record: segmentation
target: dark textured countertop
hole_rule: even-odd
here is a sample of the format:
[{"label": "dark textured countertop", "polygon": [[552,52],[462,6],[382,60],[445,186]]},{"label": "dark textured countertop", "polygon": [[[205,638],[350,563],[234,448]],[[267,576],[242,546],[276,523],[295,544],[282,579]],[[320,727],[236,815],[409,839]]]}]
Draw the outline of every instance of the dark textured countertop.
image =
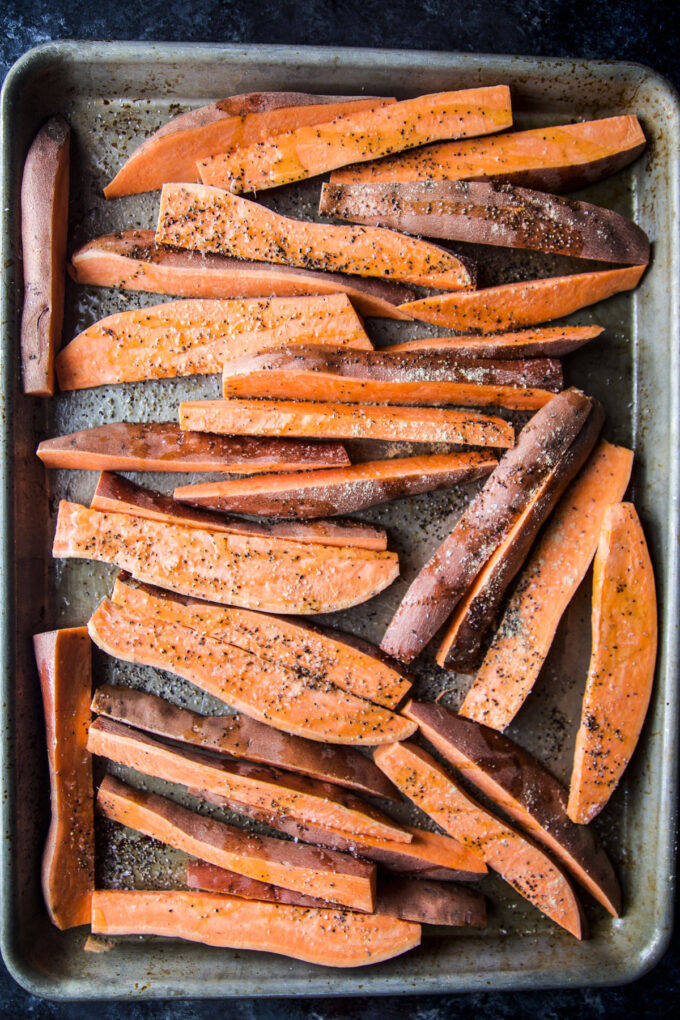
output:
[{"label": "dark textured countertop", "polygon": [[[86,0],[6,0],[0,8],[0,71],[3,76],[23,52],[44,41],[63,39],[190,41],[370,46],[544,55],[638,61],[652,67],[680,87],[678,15],[674,5],[637,0],[593,0],[587,5],[574,5],[564,0],[470,0],[466,4],[442,0],[340,0],[191,0],[148,0],[144,5],[122,0],[107,7]],[[0,1017],[135,1019],[158,1017],[188,1018],[224,1015],[233,1020],[362,1020],[370,1014],[383,1020],[438,1020],[469,1014],[507,1018],[608,1017],[666,1017],[680,1000],[680,936],[677,932],[666,955],[652,972],[632,985],[616,988],[376,999],[247,1000],[203,1003],[189,1002],[55,1004],[38,1000],[21,990],[0,964]]]}]

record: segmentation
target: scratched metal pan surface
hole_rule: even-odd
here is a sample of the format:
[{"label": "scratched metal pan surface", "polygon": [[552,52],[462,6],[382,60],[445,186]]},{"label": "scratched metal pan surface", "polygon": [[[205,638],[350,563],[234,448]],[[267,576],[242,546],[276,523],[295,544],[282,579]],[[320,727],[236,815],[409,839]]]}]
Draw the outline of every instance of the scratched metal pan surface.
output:
[{"label": "scratched metal pan surface", "polygon": [[[495,56],[305,48],[79,43],[49,44],[27,53],[9,73],[2,99],[3,200],[2,308],[3,454],[2,685],[3,729],[2,950],[17,981],[37,994],[62,998],[336,995],[521,988],[617,983],[637,977],[659,959],[670,936],[673,898],[677,712],[678,356],[678,160],[680,132],[678,100],[666,81],[642,66]],[[492,876],[480,884],[489,899],[489,926],[482,931],[438,930],[426,936],[420,948],[391,962],[347,972],[312,966],[264,953],[235,952],[157,938],[126,938],[107,954],[84,953],[85,928],[59,933],[48,921],[40,892],[39,865],[49,812],[42,712],[30,636],[40,630],[83,624],[112,581],[113,569],[80,561],[53,562],[49,554],[57,499],[90,500],[96,476],[91,472],[45,472],[33,453],[40,438],[112,420],[173,420],[179,398],[218,393],[218,380],[212,377],[96,389],[39,401],[20,394],[19,323],[21,292],[19,185],[22,163],[32,136],[46,116],[61,111],[74,127],[69,247],[112,229],[154,224],[157,194],[105,202],[100,190],[145,135],[182,111],[234,93],[270,89],[408,96],[422,93],[508,82],[518,127],[629,113],[639,114],[650,143],[647,154],[628,170],[587,190],[588,197],[633,216],[653,240],[653,262],[639,289],[574,316],[573,321],[605,325],[603,337],[568,360],[567,379],[603,400],[607,413],[606,438],[635,447],[635,470],[630,494],[642,516],[656,569],[661,615],[661,644],[653,702],[636,757],[608,808],[596,824],[623,882],[626,914],[616,922],[588,900],[593,939],[579,944]],[[512,727],[512,734],[566,782],[589,653],[589,578],[568,610],[536,689]],[[378,641],[409,580],[450,529],[473,492],[466,488],[394,502],[362,515],[386,526],[402,565],[402,579],[369,604],[331,618],[341,627]],[[185,859],[117,827],[99,822],[97,880],[102,886],[172,886],[181,881]],[[218,703],[168,675],[95,655],[95,683],[106,680],[146,687],[204,712],[218,711]],[[164,299],[69,286],[64,329],[66,338],[106,313]],[[579,263],[479,249],[482,283],[574,270]],[[441,671],[428,653],[416,667],[415,694],[458,706],[470,679]],[[269,205],[313,217],[319,182],[262,196]],[[428,327],[368,320],[367,328],[377,343],[428,334]],[[150,482],[168,491],[176,479],[154,475]],[[365,459],[374,450],[357,443],[350,452]]]}]

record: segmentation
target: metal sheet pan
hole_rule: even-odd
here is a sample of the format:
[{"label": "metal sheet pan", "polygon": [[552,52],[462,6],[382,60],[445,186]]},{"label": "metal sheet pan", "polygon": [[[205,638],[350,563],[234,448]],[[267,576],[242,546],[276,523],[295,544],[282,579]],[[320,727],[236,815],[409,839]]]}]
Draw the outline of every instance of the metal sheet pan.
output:
[{"label": "metal sheet pan", "polygon": [[[495,56],[376,50],[75,42],[48,44],[26,54],[9,73],[2,96],[2,493],[3,560],[0,603],[2,618],[2,951],[16,980],[36,994],[62,998],[175,996],[358,995],[607,984],[636,978],[658,960],[668,941],[672,920],[678,704],[677,692],[678,376],[680,116],[677,96],[665,80],[639,65]],[[492,902],[488,927],[480,932],[434,933],[415,953],[351,973],[315,968],[267,954],[239,953],[161,939],[128,939],[108,954],[84,954],[84,929],[60,934],[49,922],[40,898],[39,861],[49,815],[41,706],[29,639],[34,631],[82,623],[111,582],[111,569],[78,562],[52,563],[49,553],[56,498],[89,499],[95,477],[89,473],[44,473],[33,452],[43,436],[120,418],[172,419],[180,395],[217,391],[211,379],[101,389],[40,402],[20,394],[19,319],[21,296],[19,189],[22,161],[37,127],[50,113],[63,112],[74,126],[71,247],[115,227],[152,225],[156,197],[138,196],[105,204],[100,188],[144,135],[177,112],[226,95],[257,89],[407,95],[500,82],[510,83],[518,127],[627,113],[639,114],[651,144],[645,158],[615,178],[588,189],[591,198],[633,215],[653,240],[653,265],[638,291],[573,317],[607,326],[603,339],[571,357],[567,376],[606,404],[606,437],[636,448],[632,494],[648,534],[659,586],[662,638],[653,703],[635,761],[598,827],[622,879],[627,911],[618,922],[588,903],[594,938],[582,945],[558,929],[492,877],[482,883]],[[588,582],[567,612],[536,691],[514,725],[512,733],[566,779],[588,652]],[[385,524],[401,559],[404,579],[371,603],[335,622],[378,641],[407,581],[450,528],[470,494],[464,491],[403,500],[364,515]],[[102,881],[139,877],[147,884],[168,879],[171,858],[148,857],[125,838],[101,853]],[[65,335],[116,308],[160,299],[68,286]],[[211,711],[215,707],[166,674],[135,670],[98,654],[95,677],[151,686],[177,701]],[[431,697],[446,687],[445,701],[456,707],[469,681],[441,671],[426,656],[418,671],[418,693]],[[492,253],[483,262],[489,280],[548,272],[559,263]],[[426,327],[372,322],[368,328],[378,341],[427,333]],[[269,201],[303,213],[316,184],[296,192],[285,188]]]}]

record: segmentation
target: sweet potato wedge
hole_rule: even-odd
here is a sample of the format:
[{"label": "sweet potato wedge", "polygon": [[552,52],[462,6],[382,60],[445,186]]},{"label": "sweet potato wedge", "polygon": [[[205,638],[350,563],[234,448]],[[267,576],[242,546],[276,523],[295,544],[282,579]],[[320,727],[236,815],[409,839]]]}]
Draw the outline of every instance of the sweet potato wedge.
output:
[{"label": "sweet potato wedge", "polygon": [[346,294],[316,297],[252,299],[227,301],[188,299],[113,314],[90,326],[70,342],[57,356],[56,366],[60,389],[71,390],[107,384],[221,372],[225,361],[285,343],[309,342],[372,347]]},{"label": "sweet potato wedge", "polygon": [[279,813],[265,812],[194,788],[189,791],[192,795],[213,805],[256,820],[306,843],[352,853],[373,861],[389,871],[439,881],[474,881],[486,874],[488,869],[482,859],[451,836],[433,832],[409,825],[403,827],[412,835],[412,842],[407,844],[386,840],[378,840],[367,837],[348,837],[337,832],[299,823]]},{"label": "sweet potato wedge", "polygon": [[104,599],[90,619],[88,628],[93,641],[104,651],[127,661],[166,670],[192,683],[239,711],[284,732],[322,742],[373,746],[377,743],[410,735],[415,729],[414,724],[378,706],[340,689],[256,656],[205,633],[165,621]]},{"label": "sweet potato wedge", "polygon": [[377,647],[352,635],[328,628],[314,626],[296,619],[211,604],[198,600],[183,598],[119,575],[112,591],[112,601],[143,616],[183,626],[303,675],[321,685],[332,685],[388,708],[394,708],[410,689],[410,678],[402,666],[382,653]]},{"label": "sweet potato wedge", "polygon": [[452,290],[474,286],[474,279],[469,266],[448,250],[434,244],[381,228],[334,226],[286,217],[261,205],[217,188],[204,185],[167,184],[163,186],[156,235],[157,243],[246,259],[369,277],[385,277],[406,283]]},{"label": "sweet potato wedge", "polygon": [[404,714],[417,723],[423,736],[472,783],[556,857],[573,877],[614,916],[619,917],[622,909],[621,890],[611,863],[593,829],[574,824],[567,815],[567,791],[531,754],[502,734],[462,717],[440,704],[410,701],[403,710]]},{"label": "sweet potato wedge", "polygon": [[350,748],[320,745],[304,738],[287,735],[243,715],[205,716],[178,707],[157,696],[147,692],[119,686],[103,685],[96,690],[92,703],[92,711],[113,720],[177,742],[189,744],[234,758],[272,766],[359,792],[394,800],[399,799],[392,785],[368,757]]},{"label": "sweet potato wedge", "polygon": [[649,239],[633,221],[618,213],[592,204],[515,186],[508,182],[429,181],[404,183],[364,182],[357,184],[323,184],[319,213],[367,226],[379,226],[433,238],[539,251],[601,261],[639,265],[649,262]]},{"label": "sweet potato wedge", "polygon": [[407,405],[500,406],[517,409],[536,409],[551,399],[551,393],[559,391],[563,384],[561,363],[555,359],[533,359],[501,361],[463,359],[446,351],[357,351],[350,354],[339,347],[326,349],[321,346],[298,344],[227,362],[223,372],[223,397],[228,398],[266,398]]},{"label": "sweet potato wedge", "polygon": [[270,136],[304,125],[312,125],[333,118],[341,112],[355,112],[395,101],[386,98],[317,96],[300,93],[258,93],[226,99],[175,118],[144,141],[133,153],[104,190],[107,199],[159,189],[166,181],[198,181],[196,163],[210,154],[241,146],[260,143]]},{"label": "sweet potato wedge", "polygon": [[447,831],[479,856],[519,893],[545,914],[580,940],[587,936],[586,920],[582,908],[566,875],[535,843],[496,817],[471,798],[429,754],[409,741],[380,747],[374,754],[376,762],[403,793]]},{"label": "sweet potato wedge", "polygon": [[651,697],[657,649],[657,613],[654,574],[643,530],[632,503],[614,503],[605,510],[594,565],[592,611],[592,648],[579,728],[576,739],[567,811],[572,821],[583,824],[590,822],[605,806],[619,782],[637,745]]},{"label": "sweet potato wedge", "polygon": [[64,501],[60,502],[53,551],[54,557],[90,559],[114,564],[140,580],[176,592],[218,602],[282,613],[316,613],[332,611],[365,601],[389,585],[398,574],[397,554],[356,548],[309,545],[277,538],[226,534],[200,528],[169,524],[120,513],[104,513]]},{"label": "sweet potato wedge", "polygon": [[189,430],[244,435],[331,439],[381,439],[390,441],[437,442],[479,446],[508,447],[514,443],[513,427],[502,419],[468,411],[434,408],[287,401],[231,399],[182,402],[179,409],[180,427]]},{"label": "sweet potato wedge", "polygon": [[501,179],[521,186],[557,192],[572,191],[614,173],[636,159],[645,148],[646,141],[637,117],[626,115],[609,118],[517,132],[507,132],[488,138],[477,138],[429,146],[414,152],[336,171],[332,174],[331,184],[368,181],[467,180]]},{"label": "sweet potato wedge", "polygon": [[227,257],[186,250],[181,251],[155,243],[155,231],[137,229],[102,236],[89,242],[72,255],[69,273],[77,283],[193,298],[216,299],[265,297],[294,297],[345,292],[361,315],[399,319],[411,319],[397,306],[414,299],[414,293],[405,286],[376,278],[360,278]]},{"label": "sweet potato wedge", "polygon": [[[389,876],[379,876],[374,914],[394,917],[409,921],[447,926],[471,926],[484,927],[487,922],[484,895],[469,889],[450,885],[442,886],[436,882]],[[325,908],[333,906],[329,902],[320,900],[252,879],[200,861],[190,861],[187,866],[187,887],[266,902],[285,903],[301,906]]]},{"label": "sweet potato wedge", "polygon": [[59,115],[50,118],[39,130],[30,147],[24,165],[21,186],[21,223],[24,293],[21,327],[22,382],[24,393],[41,396],[51,396],[54,392],[54,357],[61,343],[63,315],[68,217],[70,151],[70,127],[63,117]]},{"label": "sweet potato wedge", "polygon": [[201,859],[244,875],[348,906],[371,911],[375,901],[375,866],[336,852],[321,853],[314,848],[270,837],[256,835],[193,812],[166,798],[130,787],[109,775],[102,781],[97,798],[97,808],[109,818]]},{"label": "sweet potato wedge", "polygon": [[303,519],[326,515],[349,513],[393,499],[454,486],[483,477],[495,468],[496,458],[482,453],[467,452],[358,463],[348,468],[325,471],[272,475],[266,484],[249,485],[245,479],[229,484],[202,483],[176,488],[175,499],[196,506],[283,518]]},{"label": "sweet potato wedge", "polygon": [[381,646],[384,651],[404,662],[410,662],[425,646],[455,609],[476,576],[496,550],[507,538],[520,517],[538,495],[547,477],[569,448],[591,412],[593,401],[578,390],[570,389],[556,396],[535,415],[521,432],[516,447],[505,453],[479,493],[466,509],[449,536],[424,566],[410,586],[386,630]]},{"label": "sweet potato wedge", "polygon": [[459,330],[475,330],[483,333],[519,329],[566,316],[573,312],[619,293],[636,287],[646,268],[645,264],[631,267],[570,275],[502,285],[464,294],[450,294],[426,298],[401,306],[413,318],[444,327]]},{"label": "sweet potato wedge", "polygon": [[106,512],[121,512],[153,520],[207,529],[225,533],[286,539],[302,543],[384,550],[388,546],[385,530],[353,520],[335,522],[320,520],[309,523],[259,523],[200,509],[195,509],[161,494],[141,487],[119,475],[102,471],[91,504],[91,508]]},{"label": "sweet potato wedge", "polygon": [[87,745],[92,680],[91,669],[91,645],[86,628],[72,628],[37,634],[32,640],[40,680],[45,722],[50,783],[51,819],[42,860],[42,886],[45,905],[52,921],[60,930],[89,923],[91,895],[94,889],[94,822],[92,764]]},{"label": "sweet potato wedge", "polygon": [[409,341],[388,347],[392,353],[415,351],[445,350],[464,358],[484,358],[521,359],[529,357],[559,357],[570,353],[601,334],[604,327],[596,326],[557,326],[532,329],[507,333],[445,337],[433,337]]},{"label": "sweet potato wedge", "polygon": [[599,402],[595,402],[591,412],[581,430],[567,450],[548,473],[515,523],[481,570],[456,608],[437,653],[437,661],[442,667],[460,671],[468,671],[478,663],[480,651],[505,592],[525,560],[540,528],[554,508],[568,485],[578,473],[592,452],[604,423],[604,412]]},{"label": "sweet potato wedge", "polygon": [[601,441],[590,460],[566,492],[526,564],[512,593],[499,626],[474,681],[460,709],[460,714],[498,730],[504,730],[516,715],[530,692],[548,653],[561,617],[584,577],[596,550],[601,524],[606,506],[622,499],[629,482],[633,457],[630,450]]},{"label": "sweet potato wedge", "polygon": [[212,472],[247,474],[283,470],[306,470],[324,467],[347,466],[350,460],[341,444],[329,442],[305,443],[290,440],[228,437],[185,431],[173,423],[139,423],[119,422],[94,427],[42,441],[37,448],[37,455],[47,467],[105,471]]},{"label": "sweet potato wedge", "polygon": [[340,114],[335,120],[313,127],[301,127],[270,139],[264,143],[229,151],[213,150],[216,154],[198,162],[199,175],[204,184],[225,188],[235,192],[253,192],[306,179],[351,163],[366,161],[443,139],[487,134],[511,126],[512,117],[508,86],[499,86],[427,95],[355,113]]},{"label": "sweet potato wedge", "polygon": [[97,892],[93,898],[92,929],[95,933],[110,935],[157,935],[203,943],[211,946],[269,952],[327,967],[355,967],[377,963],[399,955],[419,945],[421,938],[421,925],[384,916],[376,916],[336,909],[312,909],[282,904],[255,902],[219,894],[190,891],[131,891],[107,890]]},{"label": "sweet potato wedge", "polygon": [[319,825],[351,835],[367,835],[378,839],[387,838],[397,842],[411,842],[410,833],[368,804],[350,793],[332,784],[260,764],[218,756],[195,747],[176,747],[109,718],[98,718],[89,726],[88,745],[90,752],[159,779],[205,790],[266,811],[281,811],[303,824]]}]

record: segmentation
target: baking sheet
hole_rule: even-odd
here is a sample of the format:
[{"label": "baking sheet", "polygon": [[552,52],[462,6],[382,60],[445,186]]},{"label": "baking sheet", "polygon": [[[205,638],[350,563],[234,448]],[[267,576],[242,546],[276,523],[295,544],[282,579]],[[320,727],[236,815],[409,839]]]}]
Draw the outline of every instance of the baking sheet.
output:
[{"label": "baking sheet", "polygon": [[[667,225],[678,223],[678,102],[668,83],[647,69],[633,65],[487,56],[304,48],[58,43],[31,50],[10,73],[3,94],[3,281],[2,342],[4,487],[3,648],[3,955],[18,981],[37,994],[65,997],[367,994],[612,983],[634,978],[658,959],[670,934],[674,860],[677,621],[678,237]],[[408,95],[501,82],[511,84],[517,127],[624,113],[638,113],[651,144],[647,155],[615,178],[587,189],[587,197],[634,216],[653,240],[653,266],[638,290],[571,317],[581,323],[599,322],[607,327],[605,335],[567,360],[567,378],[602,400],[607,412],[606,438],[636,448],[632,495],[646,529],[657,573],[663,629],[655,695],[639,750],[616,796],[597,825],[623,883],[626,912],[617,922],[588,901],[593,940],[579,945],[493,876],[479,885],[490,896],[489,926],[481,932],[450,931],[425,938],[421,949],[384,964],[349,972],[314,967],[268,954],[234,952],[160,939],[128,939],[108,954],[84,954],[85,929],[60,934],[48,921],[39,890],[39,861],[48,821],[47,782],[39,692],[31,656],[30,635],[37,631],[83,623],[112,583],[113,568],[76,561],[52,562],[49,553],[57,499],[90,500],[96,476],[89,472],[44,472],[33,451],[40,438],[111,420],[172,420],[180,398],[219,394],[218,380],[210,377],[102,388],[40,401],[20,395],[18,330],[20,304],[19,185],[23,156],[44,117],[61,111],[74,126],[70,249],[110,229],[153,226],[157,197],[135,196],[105,204],[100,189],[144,136],[178,112],[230,93],[279,88],[324,92]],[[567,612],[537,687],[509,732],[566,781],[588,655],[588,578]],[[386,526],[402,567],[402,579],[367,605],[326,619],[378,642],[409,581],[447,533],[474,490],[469,488],[405,499],[359,515]],[[171,883],[182,858],[166,851],[150,854],[149,841],[100,825],[99,880],[108,885]],[[142,684],[202,711],[215,711],[217,704],[168,674],[128,666],[97,653],[94,680]],[[156,297],[68,286],[64,337],[111,311],[164,300]],[[492,251],[484,255],[483,283],[547,274],[577,263]],[[441,671],[427,654],[418,665],[415,693],[458,706],[470,680]],[[312,216],[319,181],[261,196],[283,210]],[[368,320],[368,332],[378,343],[430,334],[430,327]],[[173,476],[147,476],[147,483],[170,491]],[[354,444],[353,455],[369,456],[368,444]]]}]

